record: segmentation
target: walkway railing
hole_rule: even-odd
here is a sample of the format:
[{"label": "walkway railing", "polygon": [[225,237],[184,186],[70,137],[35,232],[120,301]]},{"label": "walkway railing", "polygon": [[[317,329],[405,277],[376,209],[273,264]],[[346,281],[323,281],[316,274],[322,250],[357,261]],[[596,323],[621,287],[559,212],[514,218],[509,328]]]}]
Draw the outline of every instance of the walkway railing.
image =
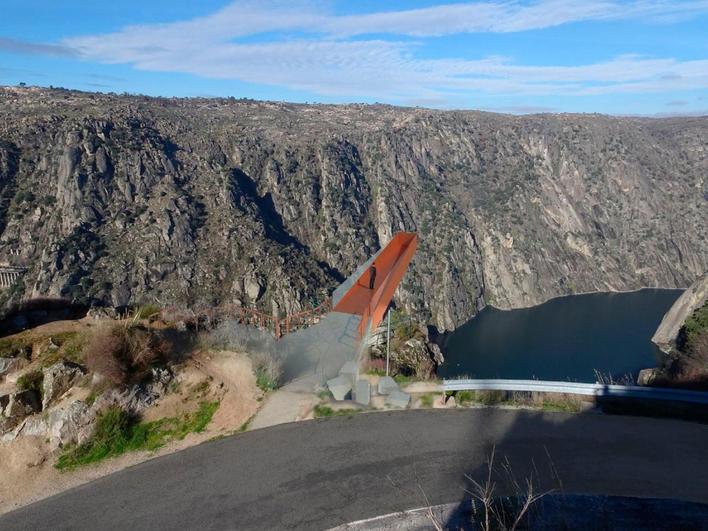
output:
[{"label": "walkway railing", "polygon": [[293,314],[280,318],[253,308],[249,308],[233,304],[228,304],[215,307],[205,306],[186,309],[182,307],[171,307],[163,309],[160,313],[163,320],[177,322],[175,321],[193,322],[198,326],[210,328],[221,322],[228,320],[244,325],[250,326],[269,331],[278,339],[289,333],[314,325],[327,313],[331,310],[331,300],[329,298],[315,308]]},{"label": "walkway railing", "polygon": [[632,398],[651,399],[708,404],[708,392],[652,387],[599,384],[554,381],[496,379],[461,379],[457,380],[443,380],[442,391],[455,391],[468,390],[485,391],[489,390],[508,391],[543,392],[580,395],[607,398]]}]

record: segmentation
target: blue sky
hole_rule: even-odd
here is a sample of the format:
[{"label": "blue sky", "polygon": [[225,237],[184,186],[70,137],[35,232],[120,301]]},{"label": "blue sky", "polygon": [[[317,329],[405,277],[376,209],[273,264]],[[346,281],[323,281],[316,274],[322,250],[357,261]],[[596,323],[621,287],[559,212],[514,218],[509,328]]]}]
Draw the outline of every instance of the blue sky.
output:
[{"label": "blue sky", "polygon": [[4,0],[0,20],[0,84],[52,85],[94,91],[111,91],[173,96],[228,96],[308,102],[380,102],[441,108],[466,108],[513,112],[597,112],[615,114],[708,114],[708,0],[569,0],[445,2],[422,1],[254,0],[220,1],[157,0],[98,2],[79,0]]}]

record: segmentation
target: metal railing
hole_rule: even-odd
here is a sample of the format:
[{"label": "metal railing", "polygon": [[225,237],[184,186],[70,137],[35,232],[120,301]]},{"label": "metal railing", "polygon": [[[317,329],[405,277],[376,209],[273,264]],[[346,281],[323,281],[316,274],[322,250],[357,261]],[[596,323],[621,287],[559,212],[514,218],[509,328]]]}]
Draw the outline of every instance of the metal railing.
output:
[{"label": "metal railing", "polygon": [[550,393],[572,394],[605,398],[634,398],[662,400],[708,404],[708,392],[693,391],[665,388],[592,383],[586,383],[554,381],[497,379],[461,379],[457,380],[443,380],[441,391],[458,391],[465,390],[486,391],[490,390],[503,391],[545,392]]},{"label": "metal railing", "polygon": [[228,320],[269,331],[278,339],[289,333],[314,325],[327,313],[331,310],[331,297],[312,309],[280,317],[275,316],[255,309],[232,304],[221,305],[216,307],[203,306],[186,309],[181,307],[169,307],[161,310],[160,315],[163,320],[175,322],[179,321],[195,323],[199,327],[211,328],[220,322]]}]

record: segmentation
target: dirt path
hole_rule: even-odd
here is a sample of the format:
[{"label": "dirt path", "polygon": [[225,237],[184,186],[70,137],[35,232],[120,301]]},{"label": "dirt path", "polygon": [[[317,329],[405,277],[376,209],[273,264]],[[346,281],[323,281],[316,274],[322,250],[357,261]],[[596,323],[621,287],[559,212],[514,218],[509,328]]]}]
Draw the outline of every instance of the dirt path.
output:
[{"label": "dirt path", "polygon": [[250,424],[251,430],[301,420],[307,417],[318,402],[316,392],[319,380],[317,375],[309,375],[293,381],[268,396],[264,405],[258,412]]}]

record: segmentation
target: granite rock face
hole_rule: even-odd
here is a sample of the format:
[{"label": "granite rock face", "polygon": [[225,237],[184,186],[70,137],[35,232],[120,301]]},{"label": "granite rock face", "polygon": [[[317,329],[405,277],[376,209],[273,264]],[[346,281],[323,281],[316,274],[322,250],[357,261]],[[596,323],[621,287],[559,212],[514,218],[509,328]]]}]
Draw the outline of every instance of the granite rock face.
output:
[{"label": "granite rock face", "polygon": [[78,442],[80,444],[88,439],[93,428],[91,423],[92,419],[86,414],[89,410],[89,406],[82,401],[77,400],[62,408],[56,408],[51,410],[48,415],[47,422],[47,435],[49,439],[50,447],[53,451],[66,445]]},{"label": "granite rock face", "polygon": [[20,419],[37,412],[41,411],[41,400],[38,392],[34,390],[17,391],[5,397],[0,397],[0,406],[7,402],[4,406],[4,411],[0,411],[5,417],[10,418]]},{"label": "granite rock face", "polygon": [[46,409],[51,402],[59,397],[65,392],[70,389],[77,379],[85,373],[84,369],[80,366],[74,363],[63,361],[43,369],[43,377],[42,384],[43,388],[42,397],[42,408]]},{"label": "granite rock face", "polygon": [[24,360],[20,358],[0,358],[0,379],[4,378],[7,374],[21,368]]},{"label": "granite rock face", "polygon": [[164,305],[192,305],[237,302],[271,312],[295,312],[320,299],[401,229],[419,233],[420,248],[397,294],[397,305],[441,330],[452,330],[488,304],[503,308],[530,306],[555,296],[597,290],[626,290],[646,286],[685,287],[708,269],[708,181],[708,118],[637,119],[587,115],[539,115],[518,117],[476,112],[450,112],[376,105],[302,105],[222,99],[169,99],[82,93],[63,90],[0,88],[0,261],[28,268],[20,281],[0,294],[4,307],[22,297],[57,296],[112,307],[154,301]]},{"label": "granite rock face", "polygon": [[670,352],[675,346],[676,340],[680,330],[689,316],[698,308],[704,305],[708,297],[708,273],[694,282],[675,302],[669,310],[664,316],[652,339],[652,341],[666,353]]}]

